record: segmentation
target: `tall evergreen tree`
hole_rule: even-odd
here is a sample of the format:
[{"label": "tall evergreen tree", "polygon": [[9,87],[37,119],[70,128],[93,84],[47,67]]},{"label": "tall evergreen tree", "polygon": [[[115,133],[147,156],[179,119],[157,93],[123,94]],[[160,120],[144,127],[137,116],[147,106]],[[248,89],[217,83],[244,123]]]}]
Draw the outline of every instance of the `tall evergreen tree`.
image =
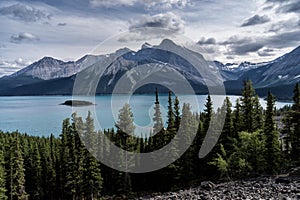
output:
[{"label": "tall evergreen tree", "polygon": [[41,158],[37,143],[30,145],[29,155],[28,159],[26,163],[27,164],[26,169],[27,169],[25,175],[26,173],[25,179],[26,177],[26,190],[27,190],[30,197],[30,199],[37,200],[43,199],[42,198],[42,171]]},{"label": "tall evergreen tree", "polygon": [[225,109],[225,119],[223,128],[220,139],[219,143],[222,143],[226,151],[231,151],[233,150],[232,146],[233,132],[232,112],[231,106],[232,108],[232,104],[230,101],[229,97],[226,97],[225,101],[224,99],[223,109]]},{"label": "tall evergreen tree", "polygon": [[4,153],[4,149],[1,139],[0,141],[0,199],[5,200],[7,200],[6,191],[7,193],[6,186],[6,181],[5,164]]},{"label": "tall evergreen tree", "polygon": [[[183,105],[182,112],[181,127],[179,130],[183,136],[180,140],[178,146],[179,144],[179,149],[183,149],[183,147],[192,142],[192,135],[197,133],[198,123],[197,125],[196,117],[192,114],[190,105],[185,103]],[[193,149],[193,146],[187,150],[181,158],[180,161],[180,166],[182,171],[181,172],[181,180],[191,180],[193,176],[193,172],[195,171],[194,167],[195,168],[193,160],[193,156],[195,156],[198,149]]]},{"label": "tall evergreen tree", "polygon": [[253,97],[253,131],[255,131],[259,129],[262,129],[263,127],[263,109],[259,101],[259,99],[258,95],[255,95],[255,97]]},{"label": "tall evergreen tree", "polygon": [[174,111],[175,123],[174,123],[176,128],[176,132],[179,128],[181,119],[180,114],[180,109],[179,100],[177,96],[176,95],[174,102]]},{"label": "tall evergreen tree", "polygon": [[300,90],[299,83],[297,83],[294,89],[294,95],[293,97],[294,103],[292,107],[292,115],[293,131],[291,137],[291,147],[292,145],[291,156],[292,160],[296,163],[300,163]]},{"label": "tall evergreen tree", "polygon": [[157,87],[155,93],[156,97],[155,106],[154,110],[155,109],[153,121],[154,121],[153,133],[156,134],[160,132],[163,128],[163,123],[161,115],[159,99],[158,98],[158,92]]},{"label": "tall evergreen tree", "polygon": [[249,80],[243,82],[243,86],[244,86],[242,94],[241,103],[242,103],[241,107],[243,119],[243,131],[252,132],[254,131],[254,126],[253,101],[253,97],[255,93],[254,88],[253,90],[252,82]]},{"label": "tall evergreen tree", "polygon": [[102,184],[103,180],[101,174],[101,170],[100,165],[94,156],[96,147],[95,146],[96,134],[94,126],[94,122],[90,112],[89,112],[85,122],[85,126],[83,136],[85,138],[87,138],[88,145],[88,150],[85,150],[83,165],[83,189],[85,194],[84,195],[86,198],[91,200],[98,199],[101,195]]},{"label": "tall evergreen tree", "polygon": [[[130,151],[135,151],[136,149],[135,144],[136,146],[136,139],[132,136],[134,136],[135,127],[133,122],[134,122],[133,114],[129,105],[130,104],[125,104],[121,110],[119,112],[118,121],[116,125],[117,129],[117,139],[119,138],[119,142],[121,147],[126,150],[125,155],[120,155],[121,159],[126,162],[126,167],[130,167],[130,164],[136,162],[133,160],[127,160],[129,159],[127,155],[129,150]],[[129,173],[121,172],[116,172],[115,170],[114,174],[114,178],[116,181],[116,192],[119,194],[130,194],[132,190],[131,185],[131,176]]]},{"label": "tall evergreen tree", "polygon": [[9,177],[8,182],[9,180],[9,193],[10,199],[25,200],[29,199],[28,198],[28,194],[25,190],[25,176],[24,159],[21,151],[20,142],[19,136],[16,134],[11,138],[11,141],[10,146],[11,144],[10,153],[10,162],[9,160],[10,167],[9,171],[10,171]]},{"label": "tall evergreen tree", "polygon": [[175,124],[175,118],[173,108],[172,98],[172,94],[170,90],[169,92],[168,97],[168,119],[167,123],[168,125],[168,129],[170,129],[174,128]]},{"label": "tall evergreen tree", "polygon": [[209,97],[207,97],[204,111],[205,115],[204,117],[203,128],[204,133],[202,134],[206,134],[206,132],[207,132],[210,125],[211,117],[212,119],[213,109],[213,105],[210,95],[207,96]]},{"label": "tall evergreen tree", "polygon": [[238,134],[241,130],[241,126],[242,120],[241,111],[240,100],[238,99],[237,98],[234,112],[233,125],[233,138],[237,139],[238,138]]},{"label": "tall evergreen tree", "polygon": [[269,91],[267,99],[267,106],[266,110],[265,123],[264,132],[266,139],[266,154],[267,168],[267,172],[270,174],[275,174],[278,172],[280,163],[280,149],[279,138],[279,134],[275,127],[274,117],[275,113],[275,107],[274,109],[275,103],[275,98]]}]

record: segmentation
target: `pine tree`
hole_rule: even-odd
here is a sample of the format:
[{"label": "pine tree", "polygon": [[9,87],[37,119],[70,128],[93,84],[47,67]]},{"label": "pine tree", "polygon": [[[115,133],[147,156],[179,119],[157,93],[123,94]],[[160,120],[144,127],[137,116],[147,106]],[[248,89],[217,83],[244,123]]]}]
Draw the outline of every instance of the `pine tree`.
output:
[{"label": "pine tree", "polygon": [[174,128],[175,122],[175,118],[173,108],[172,98],[172,94],[170,90],[169,92],[168,101],[168,120],[167,122],[168,126],[168,130],[172,130],[170,129]]},{"label": "pine tree", "polygon": [[241,107],[243,119],[243,131],[252,132],[254,131],[254,126],[253,101],[253,97],[255,92],[252,85],[252,83],[249,79],[249,81],[245,81],[243,82],[244,88],[242,94],[241,103],[242,103]]},{"label": "pine tree", "polygon": [[297,83],[294,89],[294,95],[293,97],[294,103],[292,107],[292,117],[293,129],[291,137],[291,147],[292,145],[291,155],[292,161],[296,163],[300,163],[300,90],[299,83]]},{"label": "pine tree", "polygon": [[158,91],[156,87],[156,91],[155,93],[156,97],[155,106],[154,110],[155,109],[153,121],[154,121],[153,132],[154,134],[158,134],[163,128],[163,123],[161,115],[160,106],[158,98]]},{"label": "pine tree", "polygon": [[70,165],[72,161],[70,158],[69,153],[70,152],[69,147],[68,141],[69,141],[68,137],[70,129],[70,119],[68,118],[63,121],[62,130],[62,134],[60,135],[61,139],[59,157],[59,162],[58,160],[59,166],[59,171],[57,175],[59,186],[58,184],[58,189],[60,192],[60,196],[62,199],[73,198],[69,196],[72,195],[72,194],[69,187],[70,183],[68,183],[68,179],[70,179],[71,172]]},{"label": "pine tree", "polygon": [[119,112],[118,121],[116,125],[117,129],[117,133],[121,140],[121,147],[129,151],[132,150],[135,142],[133,141],[133,137],[135,129],[134,122],[133,114],[132,112],[129,104],[125,104],[121,109]]},{"label": "pine tree", "polygon": [[279,135],[278,131],[275,128],[275,124],[274,120],[275,110],[274,106],[275,104],[275,98],[269,91],[267,99],[267,104],[265,121],[265,125],[264,132],[266,139],[266,154],[267,168],[267,172],[270,174],[275,174],[278,172],[280,163],[280,152]]},{"label": "pine tree", "polygon": [[4,154],[4,150],[3,145],[1,139],[0,142],[0,199],[3,200],[7,200],[6,191],[7,193],[6,186],[6,180],[5,165]]},{"label": "pine tree", "polygon": [[[135,130],[133,114],[130,108],[129,104],[125,104],[121,110],[119,112],[118,121],[116,125],[117,129],[117,135],[121,140],[120,144],[118,144],[126,150],[125,155],[120,155],[121,159],[125,159],[126,164],[129,165],[136,161],[130,160],[128,160],[127,151],[134,151],[135,147],[135,141],[133,136]],[[116,186],[118,194],[130,194],[132,189],[131,186],[131,179],[130,174],[122,172],[114,172],[115,177],[116,181]],[[131,166],[127,166],[125,167],[129,167]]]},{"label": "pine tree", "polygon": [[175,121],[174,123],[176,128],[176,132],[179,128],[181,119],[180,114],[180,109],[179,100],[177,96],[175,97],[174,106],[174,113]]},{"label": "pine tree", "polygon": [[9,180],[9,191],[10,199],[25,200],[29,199],[28,198],[28,194],[25,190],[25,176],[24,159],[21,151],[19,137],[16,133],[16,135],[12,136],[10,146],[11,146],[10,151],[10,160],[9,162],[10,166],[9,170],[10,172],[8,182]]},{"label": "pine tree", "polygon": [[262,129],[263,127],[263,109],[259,101],[259,98],[257,94],[254,98],[253,96],[253,131],[255,131],[259,129]]},{"label": "pine tree", "polygon": [[282,149],[284,153],[286,161],[290,161],[291,145],[291,137],[293,134],[293,123],[291,111],[287,111],[287,112],[282,120],[284,125],[283,130],[282,128],[281,132],[284,137],[283,140]]},{"label": "pine tree", "polygon": [[[179,130],[180,134],[184,135],[180,138],[179,145],[178,143],[180,151],[181,150],[188,144],[192,143],[192,136],[197,133],[198,124],[195,116],[192,114],[190,105],[185,103],[183,105],[182,112],[181,127]],[[193,160],[194,160],[193,156],[195,156],[196,152],[199,149],[193,149],[196,147],[192,146],[187,150],[181,158],[180,160],[181,174],[181,180],[191,180],[193,177],[193,173],[195,170],[195,168]]]},{"label": "pine tree", "polygon": [[225,109],[225,119],[223,128],[220,139],[219,143],[222,143],[226,151],[230,151],[230,153],[233,149],[232,145],[233,133],[233,128],[232,115],[232,111],[231,106],[232,108],[232,104],[230,101],[229,97],[226,97],[225,101],[224,99],[223,109]]},{"label": "pine tree", "polygon": [[204,111],[205,115],[204,114],[203,130],[204,131],[203,134],[205,135],[208,130],[212,116],[213,112],[213,106],[212,101],[210,95],[207,96],[209,97],[207,97]]},{"label": "pine tree", "polygon": [[172,95],[170,91],[169,93],[168,100],[168,120],[167,122],[168,126],[166,132],[165,140],[163,145],[165,145],[169,143],[175,136],[177,131],[177,128],[175,124],[175,115],[173,109]]},{"label": "pine tree", "polygon": [[75,148],[74,152],[75,156],[74,165],[74,174],[76,191],[76,195],[78,199],[81,199],[84,195],[84,177],[83,179],[84,173],[84,158],[86,149],[85,148],[82,142],[80,137],[83,133],[84,128],[84,124],[81,117],[77,117],[76,113],[72,113],[72,129],[74,132],[74,148]]},{"label": "pine tree", "polygon": [[27,190],[30,197],[30,199],[37,200],[42,199],[42,173],[41,158],[37,144],[38,143],[35,143],[30,145],[29,155],[28,159],[26,163],[27,164],[26,169],[26,190]]},{"label": "pine tree", "polygon": [[85,194],[84,195],[87,199],[91,199],[91,200],[99,198],[101,194],[100,194],[102,187],[103,180],[101,174],[101,170],[100,165],[94,156],[95,150],[96,149],[95,145],[96,134],[94,126],[94,122],[90,112],[89,112],[85,122],[85,126],[83,136],[86,140],[86,141],[89,146],[87,146],[88,150],[85,150],[83,165],[83,190]]},{"label": "pine tree", "polygon": [[234,112],[233,127],[233,138],[237,139],[238,138],[238,134],[241,130],[241,126],[242,120],[241,113],[240,100],[238,99],[237,98]]}]

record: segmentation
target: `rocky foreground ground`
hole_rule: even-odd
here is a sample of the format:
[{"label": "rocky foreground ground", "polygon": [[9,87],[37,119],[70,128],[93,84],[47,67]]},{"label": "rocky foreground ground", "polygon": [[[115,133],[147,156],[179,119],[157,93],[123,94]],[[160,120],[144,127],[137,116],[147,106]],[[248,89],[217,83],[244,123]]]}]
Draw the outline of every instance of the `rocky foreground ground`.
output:
[{"label": "rocky foreground ground", "polygon": [[161,194],[154,194],[137,198],[139,200],[158,200],[162,199],[175,200],[181,199],[188,200],[194,200],[198,199],[203,200],[220,200],[224,199],[228,200],[237,199],[249,199],[284,200],[300,200],[300,167],[293,170],[288,174],[282,175],[275,177],[262,177],[254,179],[235,181],[226,182],[217,184],[210,182],[202,182],[198,187],[190,188],[185,190],[181,190],[176,192],[172,192]]}]

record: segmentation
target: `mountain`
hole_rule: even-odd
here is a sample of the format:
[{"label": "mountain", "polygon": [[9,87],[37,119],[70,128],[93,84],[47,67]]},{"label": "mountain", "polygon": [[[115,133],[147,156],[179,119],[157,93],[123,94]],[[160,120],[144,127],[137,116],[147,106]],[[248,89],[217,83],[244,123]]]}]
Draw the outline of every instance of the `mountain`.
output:
[{"label": "mountain", "polygon": [[103,56],[86,55],[77,61],[73,61],[65,62],[49,57],[45,57],[38,61],[9,76],[9,77],[14,78],[12,77],[26,76],[30,77],[44,80],[48,80],[57,78],[61,78],[68,77],[77,73],[81,71],[87,67],[103,59]]},{"label": "mountain", "polygon": [[[11,75],[0,78],[0,95],[7,95],[5,94],[14,95],[19,95],[18,88],[27,87],[29,86],[36,87],[32,84],[39,84],[43,85],[45,81],[50,80],[69,77],[83,70],[93,64],[102,60],[105,56],[102,55],[98,56],[91,55],[87,55],[76,61],[72,61],[66,62],[49,57],[45,57],[34,63],[30,65]],[[28,92],[24,94],[31,94]]]},{"label": "mountain", "polygon": [[[184,47],[177,45],[171,40],[165,39],[158,46],[153,46],[147,43],[143,44],[140,50],[134,51],[124,48],[110,54],[97,56],[88,55],[76,61],[65,62],[52,58],[46,57],[9,76],[0,78],[0,95],[47,95],[72,94],[74,85],[80,85],[78,92],[85,93],[85,86],[90,85],[91,80],[99,84],[88,93],[112,93],[122,83],[123,92],[133,88],[125,88],[131,86],[139,93],[152,93],[156,87],[160,87],[160,92],[167,92],[168,88],[158,86],[161,85],[169,86],[175,88],[181,88],[182,92],[189,88],[183,88],[187,80],[196,93],[203,94],[208,92],[207,84],[211,88],[215,88],[219,83],[224,82],[227,94],[240,94],[242,86],[242,82],[247,79],[251,79],[259,95],[264,96],[269,89],[276,95],[281,98],[289,97],[296,82],[300,81],[300,47],[289,53],[279,58],[269,62],[259,63],[242,62],[241,64],[231,63],[224,64],[217,61],[206,61],[202,55]],[[152,78],[149,74],[156,74]],[[197,71],[194,66],[198,67]],[[76,84],[75,80],[80,83]],[[101,74],[100,81],[98,79]]]},{"label": "mountain", "polygon": [[237,93],[237,91],[240,91],[243,80],[247,80],[248,79],[252,81],[255,88],[258,94],[262,96],[266,95],[266,91],[269,90],[276,96],[279,98],[291,98],[293,89],[296,83],[300,81],[300,46],[291,52],[284,55],[270,62],[257,64],[258,67],[254,67],[251,69],[243,71],[237,80],[230,80],[225,82],[226,87],[230,93]]}]

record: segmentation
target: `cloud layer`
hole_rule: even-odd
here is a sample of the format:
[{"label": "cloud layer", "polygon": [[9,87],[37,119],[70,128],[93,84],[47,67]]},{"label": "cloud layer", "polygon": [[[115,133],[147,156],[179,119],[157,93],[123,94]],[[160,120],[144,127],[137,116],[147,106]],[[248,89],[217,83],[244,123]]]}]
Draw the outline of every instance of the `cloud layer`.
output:
[{"label": "cloud layer", "polygon": [[133,40],[137,41],[142,40],[156,38],[160,38],[169,37],[173,35],[180,34],[184,32],[184,21],[178,16],[171,12],[166,12],[168,13],[163,13],[155,15],[146,15],[142,17],[138,20],[131,20],[130,23],[129,30],[129,34],[126,36],[119,39],[119,41],[124,42],[130,41]]},{"label": "cloud layer", "polygon": [[259,62],[271,60],[288,52],[300,45],[300,0],[260,0],[256,1],[242,0],[238,1],[194,0],[75,0],[40,0],[1,0],[0,5],[0,26],[2,27],[0,37],[0,60],[20,66],[15,58],[21,57],[25,60],[37,60],[44,56],[50,56],[65,60],[75,60],[87,54],[104,54],[113,52],[119,48],[128,47],[136,51],[145,42],[158,45],[162,39],[186,37],[192,39],[191,43],[203,50],[203,54],[209,54],[208,58],[215,59],[224,62],[240,62],[244,61]]},{"label": "cloud layer", "polygon": [[262,16],[258,15],[254,15],[254,16],[246,20],[245,21],[241,26],[243,27],[247,26],[251,26],[261,24],[263,24],[270,21],[270,18],[268,16],[264,15]]},{"label": "cloud layer", "polygon": [[146,8],[156,8],[167,9],[175,7],[182,8],[186,7],[189,3],[189,0],[143,0],[90,0],[90,5],[93,7],[108,7],[125,6],[129,6],[140,5]]},{"label": "cloud layer", "polygon": [[23,33],[20,33],[16,35],[12,35],[11,38],[11,42],[16,43],[18,43],[26,41],[35,41],[40,39],[36,36],[30,33],[25,32],[21,32]]},{"label": "cloud layer", "polygon": [[16,4],[9,6],[0,8],[0,15],[3,15],[12,17],[16,19],[28,22],[34,22],[43,19],[50,19],[51,17],[51,15],[45,12],[34,8],[30,6],[28,6],[21,4]]}]

